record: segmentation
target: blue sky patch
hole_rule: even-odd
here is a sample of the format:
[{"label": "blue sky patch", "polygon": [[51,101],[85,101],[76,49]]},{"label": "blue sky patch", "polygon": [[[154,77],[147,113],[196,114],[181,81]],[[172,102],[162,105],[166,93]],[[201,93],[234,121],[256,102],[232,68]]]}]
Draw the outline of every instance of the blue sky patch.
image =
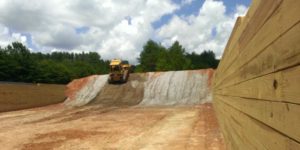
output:
[{"label": "blue sky patch", "polygon": [[[181,8],[177,10],[172,14],[168,14],[161,17],[160,20],[157,21],[152,23],[153,28],[156,29],[157,29],[166,24],[171,20],[173,15],[182,16],[197,15],[199,12],[199,10],[202,6],[204,2],[204,0],[195,0],[190,4],[188,4],[181,6]],[[251,0],[224,0],[223,2],[226,7],[226,14],[230,14],[234,13],[235,10],[237,5],[245,5],[243,6],[249,7],[251,3]],[[174,0],[172,1],[176,3],[179,5],[182,3],[182,0]]]},{"label": "blue sky patch", "polygon": [[88,32],[90,28],[86,26],[82,26],[84,27],[79,27],[75,29],[76,33],[79,34],[83,34]]}]

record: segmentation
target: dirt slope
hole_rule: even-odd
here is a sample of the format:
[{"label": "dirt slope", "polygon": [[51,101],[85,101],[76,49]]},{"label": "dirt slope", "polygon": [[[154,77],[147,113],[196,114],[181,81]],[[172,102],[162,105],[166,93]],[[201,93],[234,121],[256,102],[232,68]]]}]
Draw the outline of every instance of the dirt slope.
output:
[{"label": "dirt slope", "polygon": [[106,84],[101,90],[97,96],[93,101],[91,101],[90,105],[100,104],[104,106],[130,106],[139,104],[142,100],[144,95],[144,83],[146,80],[146,74],[131,74],[129,79],[127,83],[123,84],[118,83],[114,84]]},{"label": "dirt slope", "polygon": [[211,91],[210,84],[213,73],[213,69],[207,69],[203,70],[183,71],[156,72],[144,73],[131,74],[128,82],[121,84],[107,84],[107,75],[93,76],[88,77],[76,80],[67,85],[67,90],[66,97],[68,97],[65,103],[66,106],[82,106],[89,103],[96,104],[101,104],[106,106],[137,105],[137,104],[145,106],[178,105],[190,105],[199,104],[211,101]]}]

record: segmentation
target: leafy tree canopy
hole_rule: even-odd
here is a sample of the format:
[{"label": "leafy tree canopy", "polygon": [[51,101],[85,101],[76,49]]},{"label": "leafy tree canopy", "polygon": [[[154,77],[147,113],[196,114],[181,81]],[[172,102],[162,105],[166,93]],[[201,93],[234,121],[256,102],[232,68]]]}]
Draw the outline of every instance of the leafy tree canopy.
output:
[{"label": "leafy tree canopy", "polygon": [[[83,53],[56,52],[44,54],[39,52],[35,53],[29,51],[28,48],[21,43],[17,42],[13,42],[12,44],[4,48],[0,48],[0,81],[27,82],[52,83],[59,83],[64,84],[69,82],[74,79],[83,77],[94,74],[107,74],[109,71],[109,60],[103,60],[99,54],[95,52]],[[133,66],[132,68],[134,72],[165,71],[187,70],[194,69],[217,68],[219,61],[215,56],[214,51],[205,51],[200,54],[193,52],[188,54],[183,47],[178,41],[174,42],[169,48],[167,48],[152,40],[149,40],[144,46],[139,58],[138,57],[139,64]]]},{"label": "leafy tree canopy", "polygon": [[108,73],[108,68],[109,62],[102,60],[99,54],[95,52],[84,53],[76,54],[78,53],[58,52],[54,52],[50,54],[37,53],[33,53],[28,50],[22,43],[17,42],[13,42],[12,44],[4,48],[0,48],[0,81],[28,82],[51,83],[60,83],[64,84],[76,78],[87,76],[93,74],[103,74]]},{"label": "leafy tree canopy", "polygon": [[151,40],[149,40],[144,46],[139,59],[140,64],[136,66],[135,70],[136,72],[159,71],[168,71],[185,70],[196,69],[217,68],[219,61],[216,57],[213,51],[207,50],[209,51],[205,51],[200,54],[194,53],[196,52],[188,53],[187,53],[181,44],[177,41],[176,41],[168,48],[166,48],[159,44]]}]

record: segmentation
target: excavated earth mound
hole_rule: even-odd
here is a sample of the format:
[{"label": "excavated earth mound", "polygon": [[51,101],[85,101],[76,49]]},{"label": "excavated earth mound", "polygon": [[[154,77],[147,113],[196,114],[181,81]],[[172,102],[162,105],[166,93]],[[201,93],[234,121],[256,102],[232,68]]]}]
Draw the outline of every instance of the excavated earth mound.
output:
[{"label": "excavated earth mound", "polygon": [[72,106],[70,107],[78,106],[82,106],[87,104],[97,96],[97,95],[106,83],[107,81],[108,76],[106,75],[96,76],[98,75],[95,75],[87,77],[81,79],[77,79],[68,84],[67,87],[66,93],[67,97],[66,101],[64,102],[66,106]]},{"label": "excavated earth mound", "polygon": [[53,150],[64,150],[68,149],[77,150],[89,149],[93,150],[106,149],[113,149],[136,150],[144,149],[151,150],[165,149],[180,150],[184,149],[193,150],[226,150],[224,142],[218,126],[212,105],[211,103],[201,104],[210,101],[210,83],[213,70],[207,70],[151,73],[131,74],[128,82],[124,84],[107,84],[107,75],[97,75],[75,80],[67,85],[67,89],[65,93],[68,97],[63,104],[57,104],[49,106],[10,112],[0,113],[0,144],[4,150],[18,149],[25,150]]},{"label": "excavated earth mound", "polygon": [[69,107],[98,104],[105,106],[127,106],[138,105],[142,106],[173,105],[189,105],[200,104],[211,101],[211,93],[210,84],[213,73],[213,69],[208,69],[204,70],[182,71],[157,72],[141,73],[131,74],[128,82],[124,83],[108,84],[107,81],[108,75],[96,75],[72,81],[67,87],[66,93],[67,99],[64,104]]}]

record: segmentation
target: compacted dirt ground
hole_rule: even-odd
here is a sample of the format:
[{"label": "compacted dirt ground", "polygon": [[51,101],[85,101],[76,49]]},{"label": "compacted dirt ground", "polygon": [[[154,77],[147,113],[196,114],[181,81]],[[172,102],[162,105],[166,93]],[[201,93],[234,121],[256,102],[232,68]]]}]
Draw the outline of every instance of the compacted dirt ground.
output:
[{"label": "compacted dirt ground", "polygon": [[10,112],[0,113],[0,141],[1,149],[41,150],[58,149],[86,150],[91,149],[106,149],[110,150],[119,149],[126,149],[130,150],[139,149],[169,149],[173,150],[180,149],[191,149],[204,150],[225,149],[224,145],[211,104],[203,104],[205,105],[174,107],[139,107],[135,106],[127,107],[104,107],[100,105],[89,106],[73,109],[67,109],[60,105],[55,105],[32,109]]},{"label": "compacted dirt ground", "polygon": [[36,107],[45,106],[47,105],[60,103],[64,101],[65,99],[65,95],[64,93],[65,89],[65,85],[49,84],[40,84],[18,83],[12,83],[14,82],[8,83],[0,82],[0,112],[10,111]]}]

